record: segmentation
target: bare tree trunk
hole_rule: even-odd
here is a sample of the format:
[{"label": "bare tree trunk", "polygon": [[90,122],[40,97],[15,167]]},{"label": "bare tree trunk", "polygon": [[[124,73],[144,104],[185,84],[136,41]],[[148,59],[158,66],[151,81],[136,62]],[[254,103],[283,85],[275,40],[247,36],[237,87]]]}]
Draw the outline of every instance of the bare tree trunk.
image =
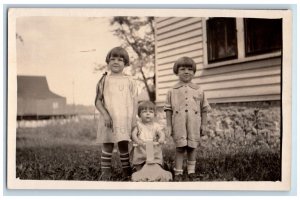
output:
[{"label": "bare tree trunk", "polygon": [[[112,22],[111,20],[111,24],[118,23],[120,28],[116,29],[115,28],[116,35],[120,37],[125,42],[126,46],[130,46],[135,53],[137,54],[139,61],[141,61],[145,60],[145,57],[150,56],[155,52],[151,50],[150,50],[145,47],[144,48],[140,46],[140,42],[143,41],[146,46],[146,42],[148,42],[149,38],[147,39],[142,39],[138,37],[135,36],[135,26],[132,25],[136,23],[130,20],[130,17],[114,17]],[[150,79],[146,77],[144,72],[143,69],[143,64],[140,64],[139,69],[140,67],[140,72],[148,94],[150,101],[155,102],[155,90],[151,90],[149,86],[147,80]],[[152,33],[154,34],[155,29],[153,23],[154,18],[152,17],[148,17],[147,19],[147,23],[150,27]],[[145,26],[145,23],[144,25],[140,24],[136,24],[136,25],[141,26]],[[153,76],[153,83],[155,86],[155,81]],[[145,54],[144,56],[142,55]]]},{"label": "bare tree trunk", "polygon": [[142,69],[142,66],[140,69],[143,79],[143,81],[146,87],[147,92],[149,96],[150,101],[155,102],[155,92],[150,90],[150,88],[147,82],[147,78],[146,78],[144,73]]}]

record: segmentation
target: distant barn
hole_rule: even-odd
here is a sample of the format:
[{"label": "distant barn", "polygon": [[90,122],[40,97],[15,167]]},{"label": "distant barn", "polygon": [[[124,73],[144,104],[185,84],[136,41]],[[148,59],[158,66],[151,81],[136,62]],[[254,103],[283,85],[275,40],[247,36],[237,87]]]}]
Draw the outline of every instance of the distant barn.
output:
[{"label": "distant barn", "polygon": [[55,117],[61,117],[65,116],[66,112],[66,98],[56,94],[51,91],[50,90],[45,76],[17,76],[17,119],[45,119]]}]

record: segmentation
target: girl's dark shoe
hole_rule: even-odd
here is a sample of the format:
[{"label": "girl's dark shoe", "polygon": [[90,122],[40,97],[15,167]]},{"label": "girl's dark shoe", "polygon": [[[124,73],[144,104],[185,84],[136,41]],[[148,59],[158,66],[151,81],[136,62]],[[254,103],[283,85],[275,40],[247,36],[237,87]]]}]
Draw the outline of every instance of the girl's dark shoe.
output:
[{"label": "girl's dark shoe", "polygon": [[102,169],[102,171],[100,177],[99,176],[98,181],[110,181],[112,177],[112,174],[111,169]]},{"label": "girl's dark shoe", "polygon": [[130,181],[131,179],[132,171],[131,167],[126,167],[128,168],[123,168],[123,179],[121,180],[126,181]]}]

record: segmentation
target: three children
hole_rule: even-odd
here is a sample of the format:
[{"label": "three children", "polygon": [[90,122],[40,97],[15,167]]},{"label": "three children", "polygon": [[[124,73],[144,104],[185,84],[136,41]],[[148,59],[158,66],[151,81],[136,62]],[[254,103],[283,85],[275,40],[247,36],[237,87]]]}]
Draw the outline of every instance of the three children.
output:
[{"label": "three children", "polygon": [[[153,103],[146,101],[137,106],[137,88],[133,80],[128,76],[123,75],[123,69],[129,65],[129,56],[125,49],[119,47],[115,47],[107,54],[106,61],[110,70],[110,74],[102,77],[98,83],[95,103],[96,107],[103,117],[103,123],[100,127],[99,139],[102,144],[101,165],[101,171],[100,180],[110,180],[112,175],[111,161],[114,144],[118,145],[123,172],[123,176],[125,180],[129,180],[131,175],[131,166],[129,156],[128,144],[131,139],[138,145],[134,148],[132,161],[133,167],[137,170],[141,169],[146,160],[146,150],[144,145],[145,141],[150,140],[163,144],[165,140],[165,136],[157,123],[153,121],[155,114],[155,106]],[[166,113],[168,136],[172,136],[176,145],[175,166],[174,170],[175,174],[174,181],[181,181],[183,173],[183,162],[185,153],[187,153],[187,168],[190,181],[195,178],[196,150],[200,141],[200,131],[204,129],[206,124],[206,115],[210,107],[201,88],[197,84],[191,83],[196,71],[196,63],[190,58],[186,57],[182,57],[175,62],[173,69],[174,73],[178,76],[179,82],[167,93],[167,100],[164,109]],[[154,158],[155,162],[162,165],[163,159],[161,145],[154,145]],[[141,118],[140,122],[136,122],[136,113]]]}]

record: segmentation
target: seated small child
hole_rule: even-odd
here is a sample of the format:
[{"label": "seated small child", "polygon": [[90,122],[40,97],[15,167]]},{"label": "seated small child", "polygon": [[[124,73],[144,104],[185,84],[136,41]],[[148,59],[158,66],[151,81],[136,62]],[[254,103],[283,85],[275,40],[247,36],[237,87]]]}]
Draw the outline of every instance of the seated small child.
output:
[{"label": "seated small child", "polygon": [[161,144],[163,144],[165,140],[165,136],[160,127],[158,123],[154,122],[156,111],[155,105],[150,101],[145,101],[140,103],[138,107],[138,115],[140,119],[137,123],[137,125],[132,132],[132,137],[133,143],[137,144],[133,150],[132,161],[133,167],[137,172],[142,168],[145,163],[147,159],[146,147],[145,142],[148,141],[153,141],[154,143],[153,147],[154,155],[154,163],[162,165],[163,161]]}]

